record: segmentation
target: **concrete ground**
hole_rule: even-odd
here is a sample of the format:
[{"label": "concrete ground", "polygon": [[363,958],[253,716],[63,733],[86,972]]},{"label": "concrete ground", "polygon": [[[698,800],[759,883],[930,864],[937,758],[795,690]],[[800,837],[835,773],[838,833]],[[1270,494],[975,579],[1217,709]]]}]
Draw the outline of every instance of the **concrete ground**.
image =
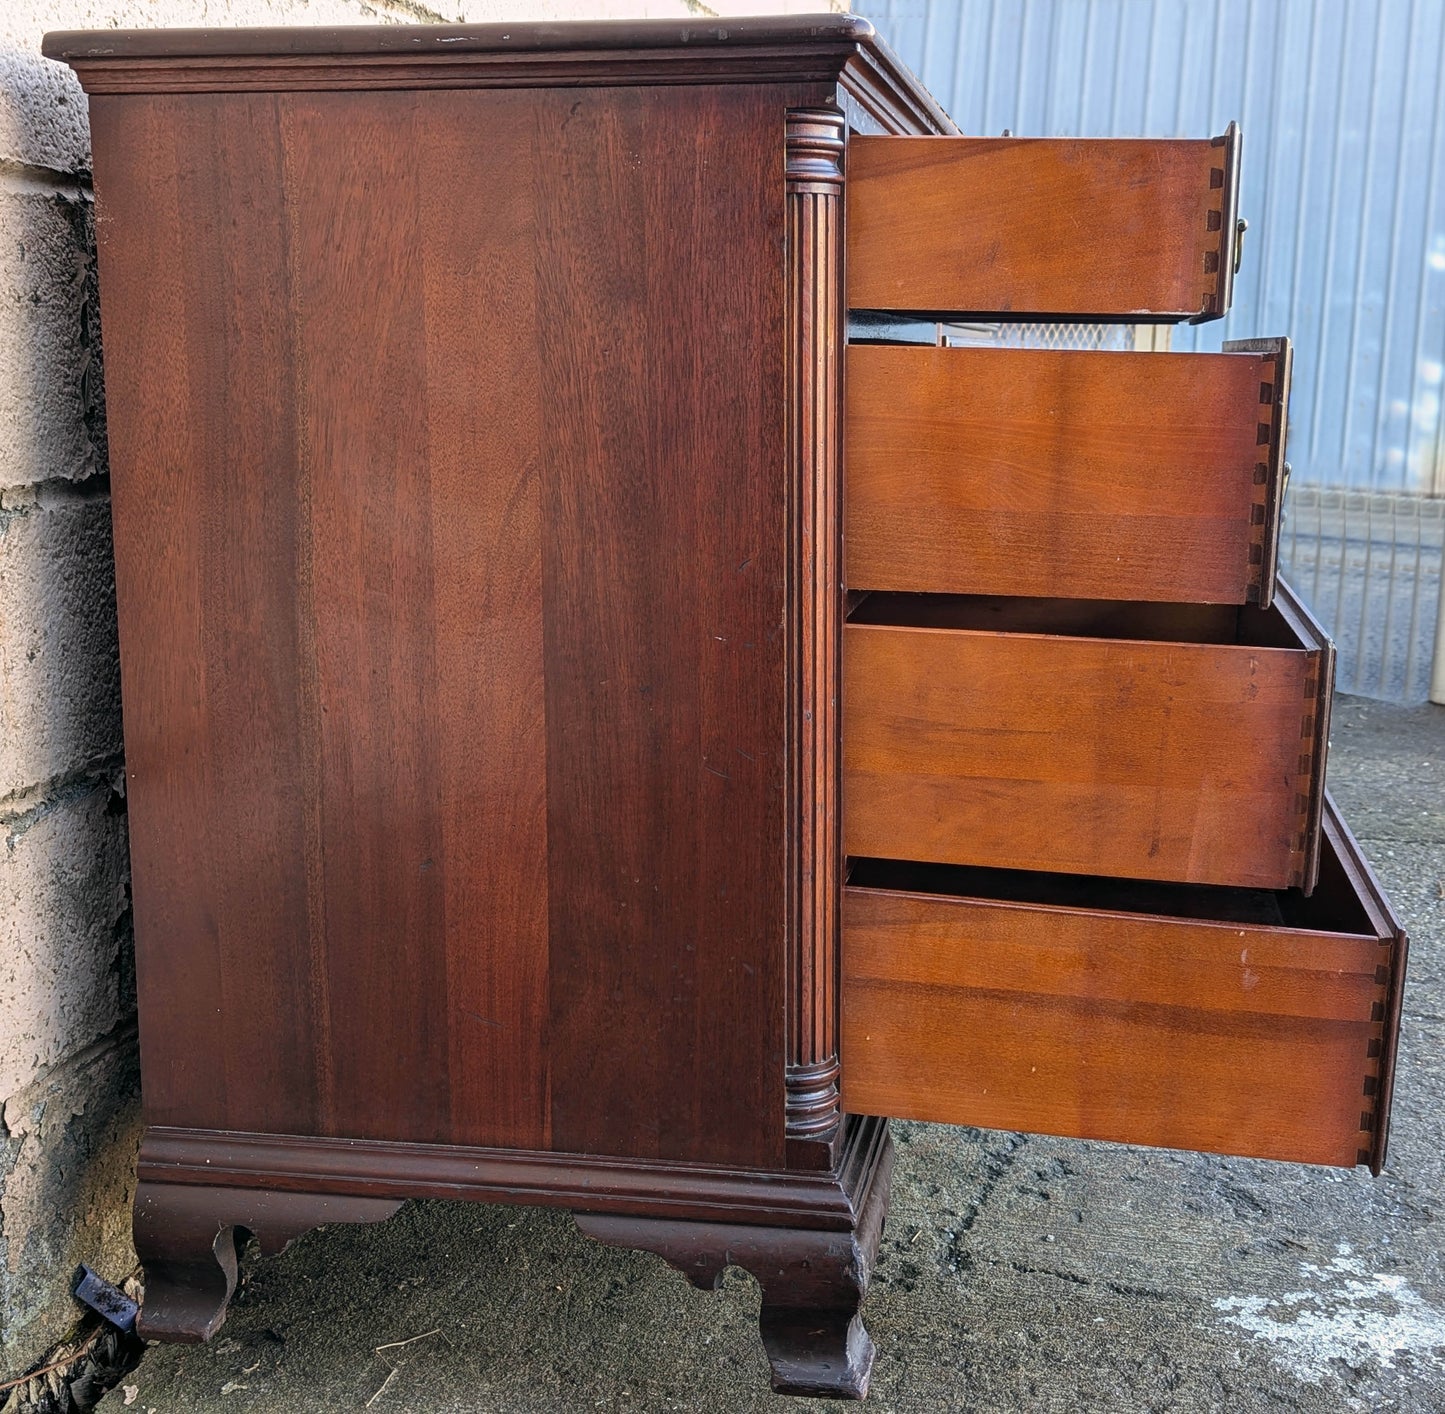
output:
[{"label": "concrete ground", "polygon": [[[1330,782],[1410,929],[1413,944],[1390,1159],[1384,1176],[916,1124],[900,1125],[893,1209],[866,1315],[879,1352],[871,1401],[874,1410],[1321,1411],[1445,1411],[1445,739],[1445,708],[1399,709],[1347,698],[1336,705]],[[757,1287],[734,1272],[720,1294],[696,1292],[656,1257],[601,1248],[581,1238],[564,1212],[418,1202],[377,1228],[336,1228],[307,1236],[279,1259],[251,1263],[227,1325],[211,1346],[155,1348],[100,1408],[160,1414],[507,1411],[742,1411],[807,1408],[771,1395],[755,1324]]]}]

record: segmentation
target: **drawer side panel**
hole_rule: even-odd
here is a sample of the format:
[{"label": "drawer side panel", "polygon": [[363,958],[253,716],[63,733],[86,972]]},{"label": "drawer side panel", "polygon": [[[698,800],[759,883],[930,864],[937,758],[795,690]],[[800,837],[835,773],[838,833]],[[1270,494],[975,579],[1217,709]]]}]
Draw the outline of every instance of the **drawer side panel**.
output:
[{"label": "drawer side panel", "polygon": [[844,848],[849,855],[1268,888],[1304,883],[1300,811],[1307,804],[1319,663],[1314,651],[1213,644],[1151,643],[849,624],[844,633]]},{"label": "drawer side panel", "polygon": [[855,136],[849,147],[847,192],[849,307],[939,314],[1175,321],[1213,319],[1228,311],[1232,282],[1239,137],[1234,130],[1219,139],[1192,141]]},{"label": "drawer side panel", "polygon": [[847,417],[846,580],[852,589],[1239,604],[1259,599],[1265,559],[1266,499],[1274,408],[1261,403],[1262,386],[1274,383],[1275,359],[1259,354],[1153,354],[1020,349],[917,348],[857,345],[848,351]]},{"label": "drawer side panel", "polygon": [[843,1094],[851,1112],[1346,1166],[1374,1161],[1385,1009],[1396,951],[1392,939],[1040,909],[849,888],[845,893],[843,1005]]}]

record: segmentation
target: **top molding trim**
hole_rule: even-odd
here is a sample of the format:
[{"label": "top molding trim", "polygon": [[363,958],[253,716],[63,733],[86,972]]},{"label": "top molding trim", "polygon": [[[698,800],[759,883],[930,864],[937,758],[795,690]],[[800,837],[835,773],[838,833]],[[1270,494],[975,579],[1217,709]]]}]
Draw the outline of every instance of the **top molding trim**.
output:
[{"label": "top molding trim", "polygon": [[852,15],[830,15],[753,17],[726,22],[707,20],[568,21],[455,25],[300,26],[236,28],[157,28],[51,32],[44,37],[42,51],[47,57],[64,60],[176,58],[263,58],[410,55],[574,50],[667,49],[695,46],[740,49],[761,44],[796,44],[829,39],[861,43],[877,37],[871,22]]},{"label": "top molding trim", "polygon": [[840,83],[890,131],[952,134],[958,131],[941,107],[888,48],[868,21],[848,14],[717,20],[441,25],[60,31],[45,35],[42,53],[70,65],[90,94],[196,93],[200,92],[714,84],[719,83]]}]

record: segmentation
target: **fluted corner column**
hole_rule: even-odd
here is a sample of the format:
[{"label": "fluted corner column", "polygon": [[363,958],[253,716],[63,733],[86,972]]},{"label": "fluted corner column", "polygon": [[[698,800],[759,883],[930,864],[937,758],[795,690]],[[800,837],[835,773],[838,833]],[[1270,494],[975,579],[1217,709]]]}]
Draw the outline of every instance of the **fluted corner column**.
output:
[{"label": "fluted corner column", "polygon": [[843,607],[841,560],[842,359],[845,336],[842,218],[845,119],[840,110],[819,108],[789,110],[786,121],[787,359],[790,563],[790,805],[794,824],[789,872],[791,886],[786,1120],[788,1140],[827,1141],[836,1134],[840,1119],[838,1040],[838,925],[841,855],[838,817],[840,648]]}]

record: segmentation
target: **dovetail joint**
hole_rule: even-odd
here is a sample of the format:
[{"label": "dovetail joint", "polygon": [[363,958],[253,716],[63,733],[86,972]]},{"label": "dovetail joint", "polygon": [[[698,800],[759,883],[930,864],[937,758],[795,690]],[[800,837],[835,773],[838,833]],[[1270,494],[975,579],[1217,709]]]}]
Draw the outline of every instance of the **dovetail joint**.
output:
[{"label": "dovetail joint", "polygon": [[[1255,462],[1253,473],[1254,494],[1251,509],[1251,528],[1254,533],[1250,549],[1248,586],[1251,602],[1260,602],[1263,596],[1264,560],[1264,543],[1268,530],[1270,493],[1268,460]],[[1260,417],[1257,421],[1256,446],[1273,446],[1279,414],[1276,405],[1276,392],[1278,385],[1278,371],[1272,360],[1265,356],[1265,365],[1259,386]]]},{"label": "dovetail joint", "polygon": [[1361,1114],[1360,1130],[1377,1136],[1370,1149],[1359,1148],[1357,1162],[1362,1165],[1377,1166],[1382,1159],[1383,1136],[1388,1114],[1381,1109],[1382,1100],[1388,1089],[1388,1076],[1383,1069],[1386,1046],[1385,1028],[1387,1017],[1392,969],[1397,960],[1395,937],[1387,936],[1380,939],[1381,945],[1390,949],[1390,961],[1377,964],[1373,978],[1379,993],[1371,1008],[1371,1024],[1379,1029],[1367,1039],[1365,1050],[1365,1072],[1362,1082],[1362,1096],[1371,1103],[1371,1108]]},{"label": "dovetail joint", "polygon": [[1201,299],[1201,312],[1205,314],[1218,313],[1221,279],[1227,263],[1232,259],[1232,244],[1233,232],[1224,232],[1225,169],[1211,165],[1209,172],[1209,186],[1212,199],[1217,203],[1210,206],[1205,213],[1205,227],[1207,234],[1215,238],[1202,252],[1203,293]]}]

